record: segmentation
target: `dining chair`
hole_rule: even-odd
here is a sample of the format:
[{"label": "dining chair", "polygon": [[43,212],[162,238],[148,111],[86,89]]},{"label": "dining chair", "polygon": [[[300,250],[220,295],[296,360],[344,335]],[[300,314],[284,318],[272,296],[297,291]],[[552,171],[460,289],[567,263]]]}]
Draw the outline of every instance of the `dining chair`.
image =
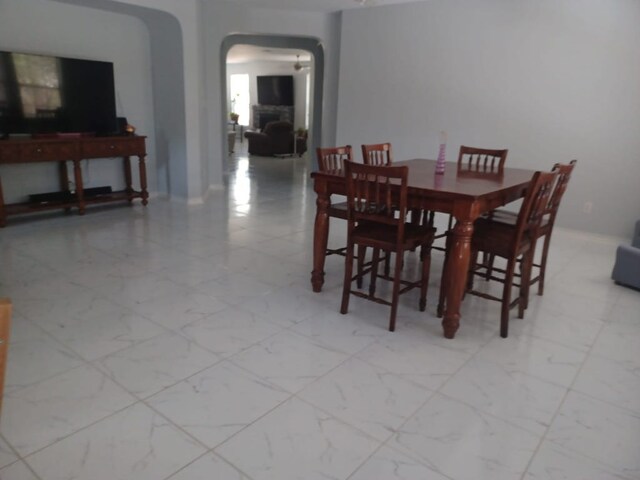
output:
[{"label": "dining chair", "polygon": [[[529,280],[529,286],[538,283],[538,295],[542,296],[544,292],[544,284],[549,248],[554,225],[561,201],[566,190],[574,168],[578,161],[574,159],[567,164],[556,163],[551,171],[557,172],[557,178],[538,231],[538,236],[536,240],[544,239],[541,258],[539,263],[533,263],[532,266],[538,268],[538,275]],[[491,221],[515,226],[517,222],[517,214],[506,210],[498,209],[487,215]],[[487,275],[491,275],[494,270],[494,257],[489,257],[488,262]]]},{"label": "dining chair", "polygon": [[[497,178],[504,173],[504,167],[509,149],[489,149],[465,146],[461,144],[459,152],[457,164],[457,175],[460,179],[466,176],[471,176],[475,178],[481,177],[489,179]],[[447,239],[453,226],[453,216],[449,215],[446,231],[435,236],[436,240],[443,238]],[[435,245],[433,249],[446,252],[448,249],[446,242],[444,247]],[[434,218],[433,212],[426,212],[425,215],[430,215],[427,221],[433,224]]]},{"label": "dining chair", "polygon": [[[369,165],[379,165],[389,166],[393,165],[393,160],[391,143],[387,143],[362,145],[363,163]],[[430,225],[433,225],[433,216],[423,215],[423,211],[419,209],[414,209],[410,210],[412,222],[418,223],[424,219],[432,218]],[[388,271],[388,264],[385,264]]]},{"label": "dining chair", "polygon": [[[466,293],[487,299],[501,302],[500,335],[505,339],[508,335],[509,313],[512,307],[518,306],[518,317],[523,318],[528,294],[530,273],[537,239],[539,235],[540,226],[549,202],[558,173],[554,172],[536,172],[533,176],[517,217],[516,225],[493,222],[490,218],[480,217],[474,222],[474,231],[471,243],[471,258],[468,272]],[[486,270],[488,266],[485,261],[477,263],[479,251],[494,257],[498,256],[505,259],[507,263],[505,268],[500,270],[501,276],[491,275],[487,277]],[[502,295],[498,297],[488,293],[474,289],[473,278],[476,274],[488,280],[493,280],[503,284]],[[441,287],[438,315],[443,311],[443,304],[449,280],[445,275]],[[521,270],[521,280],[519,284],[514,284],[515,270],[519,263]],[[519,288],[517,297],[512,300],[512,289],[515,285]]]},{"label": "dining chair", "polygon": [[393,164],[391,143],[382,143],[380,144],[374,144],[362,145],[363,163],[367,165],[385,166],[389,166]]},{"label": "dining chair", "polygon": [[[387,142],[386,143],[372,144],[364,144],[361,146],[363,158],[363,163],[367,165],[387,166],[391,166],[393,163],[392,148],[391,143]],[[387,254],[384,258],[384,274],[389,277],[390,274],[390,255]],[[364,258],[361,258],[365,249],[361,249],[358,261],[359,268],[361,268],[364,263]],[[416,218],[420,211],[416,211],[417,213],[412,213],[412,218]],[[361,286],[361,278],[359,281],[359,286]]]},{"label": "dining chair", "polygon": [[[319,171],[325,173],[331,173],[344,175],[344,160],[352,161],[352,148],[349,144],[345,146],[320,148],[316,149]],[[338,218],[345,220],[347,219],[347,202],[336,202],[329,205],[327,211],[329,217]],[[326,255],[336,254],[345,256],[346,246],[335,249],[326,248]]]},{"label": "dining chair", "polygon": [[[348,311],[350,295],[356,296],[391,307],[389,330],[394,332],[399,296],[415,288],[420,288],[419,309],[425,311],[430,265],[430,250],[435,230],[431,227],[406,222],[407,204],[407,187],[408,167],[365,165],[347,161],[345,165],[348,209],[348,224],[347,245],[342,300],[340,312],[345,315]],[[363,275],[360,271],[353,277],[354,250],[356,245],[360,247],[370,247],[374,250],[370,270],[371,275],[368,293],[353,289],[351,284]],[[412,281],[401,278],[404,255],[405,251],[418,248],[420,246],[420,258],[422,265],[419,279]],[[395,263],[393,276],[377,274],[381,251],[395,253]],[[392,282],[391,301],[376,295],[376,282],[379,277]]]}]

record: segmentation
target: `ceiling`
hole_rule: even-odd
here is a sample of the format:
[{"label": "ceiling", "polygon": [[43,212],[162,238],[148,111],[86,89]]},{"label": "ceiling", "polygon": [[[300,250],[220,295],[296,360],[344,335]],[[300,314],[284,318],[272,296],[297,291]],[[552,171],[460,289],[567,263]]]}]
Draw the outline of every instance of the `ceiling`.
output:
[{"label": "ceiling", "polygon": [[417,0],[235,0],[234,3],[241,5],[257,7],[287,9],[304,10],[318,12],[326,12],[326,13],[356,8],[361,8],[371,6],[375,6],[390,5],[402,3],[414,2]]},{"label": "ceiling", "polygon": [[[351,9],[413,2],[421,0],[235,0],[235,3],[247,6],[295,10],[302,10],[326,13]],[[228,51],[227,64],[237,64],[258,61],[287,62],[296,63],[298,54],[301,63],[305,66],[309,66],[311,62],[311,55],[305,50],[271,48],[248,45],[235,45]]]},{"label": "ceiling", "polygon": [[[236,64],[257,61],[289,62],[293,65],[297,60],[297,55],[299,55],[300,62],[304,65],[309,65],[311,58],[311,54],[307,51],[296,49],[286,49],[265,47],[249,45],[235,45],[228,51],[227,64]],[[268,0],[274,2],[279,0]]]}]

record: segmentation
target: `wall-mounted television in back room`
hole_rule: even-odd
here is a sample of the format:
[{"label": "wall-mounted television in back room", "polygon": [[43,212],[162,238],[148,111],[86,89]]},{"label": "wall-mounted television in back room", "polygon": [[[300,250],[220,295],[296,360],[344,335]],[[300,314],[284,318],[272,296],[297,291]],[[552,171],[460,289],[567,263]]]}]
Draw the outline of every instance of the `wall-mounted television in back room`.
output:
[{"label": "wall-mounted television in back room", "polygon": [[11,134],[73,133],[93,133],[100,135],[114,133],[117,129],[113,63],[101,61],[76,59],[39,55],[0,51],[0,136]]},{"label": "wall-mounted television in back room", "polygon": [[263,105],[294,106],[293,76],[290,75],[286,76],[257,76],[258,104]]}]

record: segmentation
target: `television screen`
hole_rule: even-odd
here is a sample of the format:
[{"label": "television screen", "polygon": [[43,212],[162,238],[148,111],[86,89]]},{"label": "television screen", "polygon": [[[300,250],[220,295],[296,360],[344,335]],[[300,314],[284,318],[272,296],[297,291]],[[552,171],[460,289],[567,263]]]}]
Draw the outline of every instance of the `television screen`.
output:
[{"label": "television screen", "polygon": [[105,134],[117,131],[113,64],[108,62],[75,59],[10,52],[0,52],[0,135],[20,133],[36,134],[41,133],[67,133],[71,132]]},{"label": "television screen", "polygon": [[257,76],[258,103],[261,105],[269,105],[294,106],[293,76]]}]

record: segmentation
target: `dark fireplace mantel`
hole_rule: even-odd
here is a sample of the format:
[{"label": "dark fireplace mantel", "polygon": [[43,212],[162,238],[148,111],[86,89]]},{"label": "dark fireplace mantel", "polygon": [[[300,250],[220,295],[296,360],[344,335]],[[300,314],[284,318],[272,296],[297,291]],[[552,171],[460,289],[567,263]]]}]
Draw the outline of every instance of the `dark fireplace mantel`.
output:
[{"label": "dark fireplace mantel", "polygon": [[[260,116],[268,116],[270,121],[276,120],[283,121],[290,121],[293,125],[294,119],[294,107],[292,106],[259,105],[252,105],[252,127],[255,129],[259,129],[263,127]],[[274,117],[279,114],[278,118]]]}]

